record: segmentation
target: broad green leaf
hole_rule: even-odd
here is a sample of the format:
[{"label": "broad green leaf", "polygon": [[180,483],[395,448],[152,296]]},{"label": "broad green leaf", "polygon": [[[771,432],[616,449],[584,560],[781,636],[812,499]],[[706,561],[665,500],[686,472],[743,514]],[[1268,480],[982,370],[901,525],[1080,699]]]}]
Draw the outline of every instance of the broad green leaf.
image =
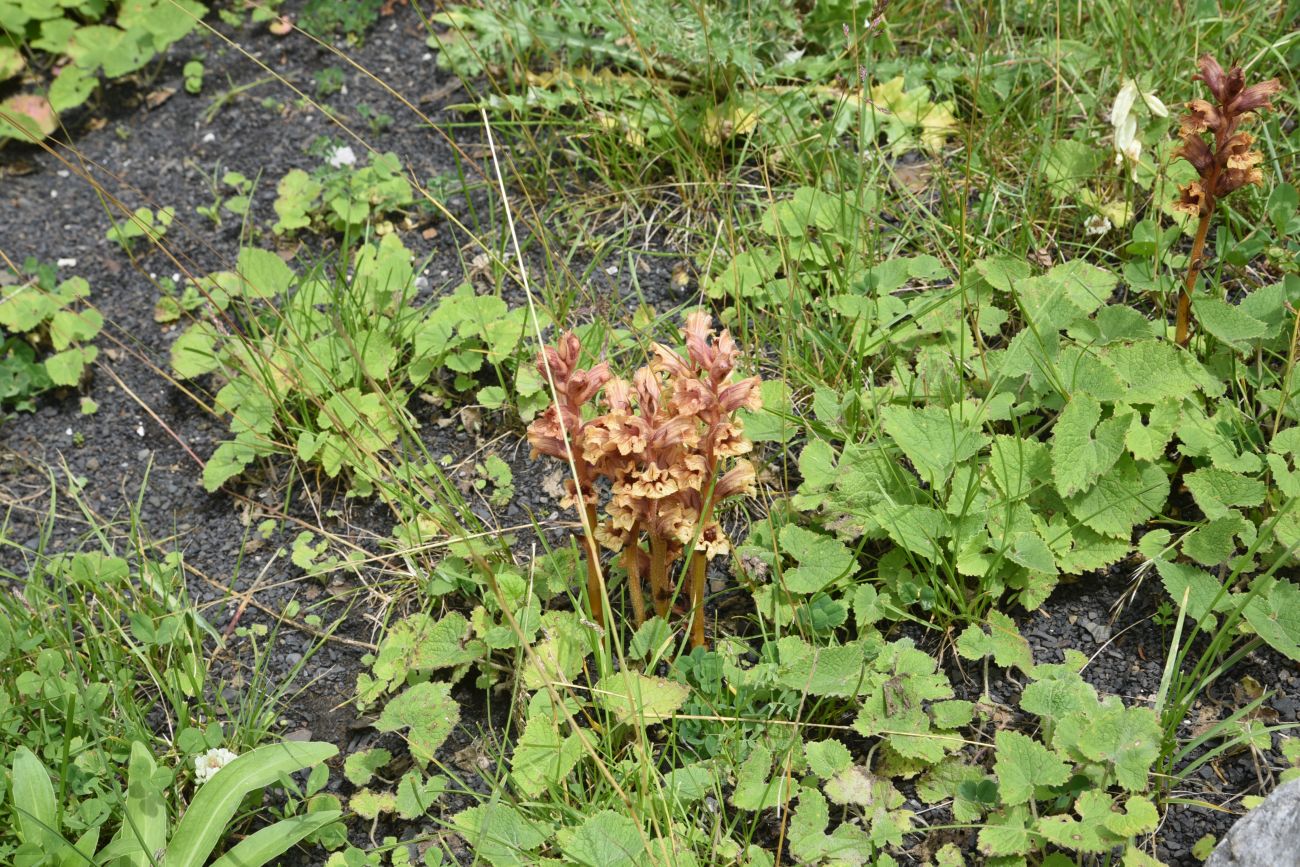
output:
[{"label": "broad green leaf", "polygon": [[203,466],[203,483],[206,490],[211,493],[216,491],[229,480],[242,473],[257,456],[257,450],[247,443],[237,440],[222,442]]},{"label": "broad green leaf", "polygon": [[849,572],[855,562],[852,552],[843,543],[831,537],[788,523],[781,530],[779,536],[782,551],[791,556],[798,562],[798,566],[785,569],[781,575],[781,579],[788,592],[807,594],[817,593]]},{"label": "broad green leaf", "polygon": [[1213,629],[1216,621],[1211,612],[1229,610],[1233,607],[1232,594],[1225,591],[1221,582],[1208,573],[1191,565],[1163,560],[1156,560],[1156,566],[1163,585],[1176,606],[1181,605],[1185,596],[1187,600],[1187,615],[1194,622],[1201,623],[1205,628]]},{"label": "broad green leaf", "polygon": [[1151,766],[1159,755],[1161,728],[1153,710],[1141,707],[1126,708],[1113,699],[1111,704],[1084,726],[1076,745],[1080,752],[1090,760],[1110,763],[1120,785],[1130,792],[1146,791]]},{"label": "broad green leaf", "polygon": [[1163,458],[1165,450],[1181,418],[1181,400],[1174,398],[1166,398],[1154,404],[1144,424],[1142,414],[1136,411],[1131,413],[1129,427],[1125,437],[1125,443],[1133,457],[1140,461],[1154,462]]},{"label": "broad green leaf", "polygon": [[1068,497],[1091,486],[1099,477],[1113,466],[1123,451],[1125,434],[1130,421],[1123,417],[1114,417],[1101,421],[1101,405],[1092,395],[1077,391],[1058,418],[1054,427],[1051,445],[1052,471],[1058,492],[1064,497]]},{"label": "broad green leaf", "polygon": [[61,386],[75,386],[81,381],[86,365],[94,360],[98,351],[96,346],[68,348],[45,359],[44,365],[51,382]]},{"label": "broad green leaf", "polygon": [[459,812],[452,819],[452,825],[464,838],[471,852],[497,867],[529,867],[539,862],[533,852],[551,836],[551,829],[544,825],[539,825],[521,815],[514,807],[504,803],[491,802]]},{"label": "broad green leaf", "polygon": [[779,761],[774,772],[772,752],[766,746],[756,745],[737,771],[735,787],[731,797],[733,805],[742,810],[758,811],[782,805],[795,794],[791,789],[798,783],[787,775]]},{"label": "broad green leaf", "polygon": [[335,745],[323,743],[286,742],[260,747],[243,754],[217,772],[215,776],[200,787],[177,825],[166,851],[167,867],[202,867],[224,834],[231,820],[246,796],[278,781],[280,777],[326,760],[339,752]]},{"label": "broad green leaf", "polygon": [[1217,298],[1209,297],[1199,297],[1193,300],[1194,315],[1196,323],[1219,340],[1239,350],[1244,351],[1250,348],[1252,342],[1265,336],[1270,330],[1265,323],[1242,311],[1239,307]]},{"label": "broad green leaf", "polygon": [[626,671],[607,674],[592,688],[593,696],[600,705],[613,714],[619,722],[643,726],[661,722],[672,717],[686,700],[690,690],[685,686],[659,677],[651,677],[636,672]]},{"label": "broad green leaf", "polygon": [[1211,467],[1196,470],[1184,476],[1184,483],[1205,515],[1212,519],[1228,515],[1230,507],[1254,507],[1263,503],[1266,491],[1264,483],[1237,473]]},{"label": "broad green leaf", "polygon": [[1013,620],[1005,614],[996,610],[990,610],[987,619],[987,632],[981,625],[973,624],[967,627],[958,638],[956,646],[961,657],[973,660],[978,660],[991,655],[997,664],[1005,668],[1015,667],[1032,676],[1034,669],[1033,657],[1028,642],[1020,634]]},{"label": "broad green leaf", "polygon": [[1051,459],[1048,447],[1034,440],[1000,434],[993,439],[988,466],[995,483],[1010,502],[1025,498],[1039,488],[1046,485],[1051,469]]},{"label": "broad green leaf", "polygon": [[1271,580],[1272,584],[1256,593],[1244,610],[1245,619],[1260,637],[1273,648],[1293,660],[1300,661],[1300,588],[1288,580],[1261,579],[1255,580]]},{"label": "broad green leaf", "polygon": [[810,741],[805,743],[805,753],[810,769],[822,779],[828,779],[849,767],[852,763],[852,756],[848,749],[841,741],[834,738],[821,741]]},{"label": "broad green leaf", "polygon": [[864,645],[860,643],[816,646],[808,643],[796,635],[782,637],[777,643],[778,664],[777,677],[780,683],[797,691],[811,695],[852,696],[862,688],[864,681],[863,663],[865,656]]},{"label": "broad green leaf", "polygon": [[1147,465],[1140,467],[1125,454],[1097,482],[1095,486],[1067,500],[1067,508],[1076,519],[1101,534],[1117,538],[1128,537],[1135,525],[1159,513],[1166,501],[1169,489],[1169,479],[1158,465]]},{"label": "broad green leaf", "polygon": [[999,791],[1003,803],[1009,806],[1025,803],[1033,798],[1036,787],[1053,787],[1065,784],[1070,777],[1070,767],[1059,755],[1032,738],[1017,732],[1003,730],[995,735],[996,757],[994,772],[998,779]]},{"label": "broad green leaf", "polygon": [[1117,371],[1128,389],[1125,399],[1130,405],[1154,404],[1167,399],[1183,400],[1201,387],[1203,382],[1189,370],[1195,363],[1187,354],[1167,341],[1148,340],[1109,346],[1099,350]]},{"label": "broad green leaf", "polygon": [[207,322],[198,322],[186,329],[173,343],[170,351],[172,367],[178,376],[184,379],[191,378],[213,371],[221,365],[217,347],[218,335],[214,326]]},{"label": "broad green leaf", "polygon": [[407,738],[413,759],[423,764],[433,761],[436,751],[451,733],[460,718],[459,705],[450,697],[450,686],[445,683],[423,682],[410,687],[387,703],[374,725],[375,730],[386,732],[408,729]]},{"label": "broad green leaf", "polygon": [[915,467],[923,480],[935,487],[942,486],[947,481],[956,465],[978,453],[988,440],[975,426],[956,416],[957,408],[946,409],[937,406],[917,407],[889,406],[881,414],[883,427]]},{"label": "broad green leaf", "polygon": [[603,810],[589,816],[562,848],[569,863],[583,867],[635,867],[649,858],[640,828],[634,820],[611,810]]},{"label": "broad green leaf", "polygon": [[[541,707],[539,713],[530,712],[525,726],[516,743],[511,760],[511,779],[517,789],[527,797],[535,798],[548,788],[560,788],[582,755],[582,745],[575,734],[561,735],[562,717],[549,707]],[[549,702],[548,694],[539,694],[537,701]]]},{"label": "broad green leaf", "polygon": [[374,748],[356,752],[347,756],[344,763],[344,775],[353,786],[361,787],[367,784],[375,773],[389,763],[392,759],[392,755],[388,750],[380,748]]}]

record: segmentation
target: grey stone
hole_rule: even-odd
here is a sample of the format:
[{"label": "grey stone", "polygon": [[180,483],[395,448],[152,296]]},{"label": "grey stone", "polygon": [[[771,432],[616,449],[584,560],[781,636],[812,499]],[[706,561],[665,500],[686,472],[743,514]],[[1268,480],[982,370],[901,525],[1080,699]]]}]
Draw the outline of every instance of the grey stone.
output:
[{"label": "grey stone", "polygon": [[1261,804],[1236,822],[1205,863],[1205,867],[1300,867],[1300,793],[1300,779],[1296,779],[1276,788]]}]

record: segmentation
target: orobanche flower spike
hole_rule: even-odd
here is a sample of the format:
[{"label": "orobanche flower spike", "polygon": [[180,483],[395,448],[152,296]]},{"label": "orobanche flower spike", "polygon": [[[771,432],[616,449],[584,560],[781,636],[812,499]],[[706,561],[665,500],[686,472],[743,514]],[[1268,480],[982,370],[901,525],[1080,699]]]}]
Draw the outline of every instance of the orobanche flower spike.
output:
[{"label": "orobanche flower spike", "polygon": [[[644,622],[646,612],[641,577],[648,575],[656,614],[666,618],[675,593],[670,566],[687,556],[690,587],[692,645],[705,645],[703,605],[707,561],[730,552],[729,541],[715,517],[717,503],[728,498],[755,493],[755,469],[743,456],[752,449],[737,419],[737,410],[760,408],[759,377],[732,381],[739,351],[726,329],[714,336],[709,315],[698,312],[687,316],[684,332],[686,354],[656,343],[650,363],[635,372],[630,381],[613,376],[604,361],[587,371],[576,367],[581,344],[571,332],[540,354],[537,368],[554,384],[557,402],[529,426],[528,437],[535,454],[545,454],[573,463],[563,505],[584,508],[586,523],[601,546],[622,554],[636,625]],[[593,615],[602,626],[601,589],[593,544],[588,544],[588,589]],[[604,520],[597,522],[597,479],[609,480]],[[605,413],[584,420],[582,411],[602,392],[599,403]]]},{"label": "orobanche flower spike", "polygon": [[1186,104],[1187,113],[1181,120],[1180,136],[1183,142],[1176,155],[1193,164],[1200,178],[1180,188],[1179,209],[1199,218],[1185,282],[1179,298],[1176,323],[1176,343],[1185,346],[1189,338],[1191,295],[1203,263],[1203,252],[1210,222],[1218,200],[1245,185],[1263,183],[1263,176],[1258,166],[1263,156],[1253,148],[1255,137],[1239,128],[1259,111],[1272,108],[1270,98],[1281,91],[1280,81],[1273,79],[1247,86],[1243,69],[1236,65],[1225,72],[1215,58],[1206,53],[1199,60],[1199,73],[1193,78],[1204,83],[1214,101],[1196,99]]}]

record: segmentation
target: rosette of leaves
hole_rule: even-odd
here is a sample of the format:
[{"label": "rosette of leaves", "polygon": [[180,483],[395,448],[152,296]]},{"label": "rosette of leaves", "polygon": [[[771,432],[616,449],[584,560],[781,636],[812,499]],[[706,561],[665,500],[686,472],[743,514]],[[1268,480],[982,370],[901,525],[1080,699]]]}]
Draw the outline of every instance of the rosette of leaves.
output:
[{"label": "rosette of leaves", "polygon": [[273,252],[249,248],[241,251],[236,269],[207,275],[194,289],[205,302],[195,310],[197,317],[172,344],[172,369],[183,379],[214,373],[218,386],[213,404],[219,413],[229,416],[232,439],[220,444],[204,468],[204,485],[212,491],[244,471],[256,458],[285,452],[319,466],[330,478],[345,474],[354,490],[363,493],[390,476],[395,456],[390,452],[403,431],[414,425],[405,408],[412,391],[437,384],[463,390],[478,382],[475,375],[490,370],[499,384],[513,381],[506,370],[524,327],[523,311],[510,312],[498,297],[476,296],[467,283],[436,303],[416,304],[411,254],[395,234],[359,248],[347,279],[318,270],[300,276]]},{"label": "rosette of leaves", "polygon": [[89,367],[97,358],[98,350],[91,342],[103,327],[103,317],[87,303],[91,288],[84,278],[74,277],[58,282],[55,268],[28,260],[20,273],[8,273],[0,281],[0,375],[0,406],[26,411],[33,410],[35,396],[52,389],[77,387],[87,376]]},{"label": "rosette of leaves", "polygon": [[20,92],[0,102],[0,137],[37,141],[57,130],[59,115],[85,103],[104,79],[116,79],[141,70],[159,54],[194,29],[207,13],[207,7],[196,0],[36,0],[0,5],[0,82],[21,78]]},{"label": "rosette of leaves", "polygon": [[278,219],[272,228],[277,235],[315,226],[357,235],[366,224],[390,219],[415,204],[414,192],[404,173],[400,158],[392,152],[372,155],[367,164],[361,166],[324,164],[309,173],[301,169],[290,170],[277,184],[274,206]]}]

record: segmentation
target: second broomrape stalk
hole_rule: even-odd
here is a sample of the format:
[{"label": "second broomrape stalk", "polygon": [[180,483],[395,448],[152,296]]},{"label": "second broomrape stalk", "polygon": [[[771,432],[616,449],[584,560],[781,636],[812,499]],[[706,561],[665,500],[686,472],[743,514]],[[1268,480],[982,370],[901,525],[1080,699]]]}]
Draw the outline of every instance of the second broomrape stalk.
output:
[{"label": "second broomrape stalk", "polygon": [[[1270,98],[1282,89],[1276,78],[1246,87],[1243,68],[1235,65],[1226,73],[1214,57],[1206,53],[1199,60],[1200,71],[1194,78],[1203,82],[1214,98],[1214,103],[1199,99],[1187,103],[1187,113],[1181,120],[1180,135],[1183,143],[1176,155],[1186,160],[1196,168],[1201,179],[1180,187],[1179,209],[1199,218],[1186,276],[1178,301],[1175,338],[1178,345],[1185,346],[1190,338],[1190,320],[1192,293],[1204,263],[1204,249],[1211,220],[1219,200],[1242,186],[1263,183],[1263,176],[1257,165],[1264,159],[1253,147],[1254,137],[1238,128],[1259,110],[1272,109]],[[1204,137],[1207,132],[1213,135],[1209,144]]]}]

